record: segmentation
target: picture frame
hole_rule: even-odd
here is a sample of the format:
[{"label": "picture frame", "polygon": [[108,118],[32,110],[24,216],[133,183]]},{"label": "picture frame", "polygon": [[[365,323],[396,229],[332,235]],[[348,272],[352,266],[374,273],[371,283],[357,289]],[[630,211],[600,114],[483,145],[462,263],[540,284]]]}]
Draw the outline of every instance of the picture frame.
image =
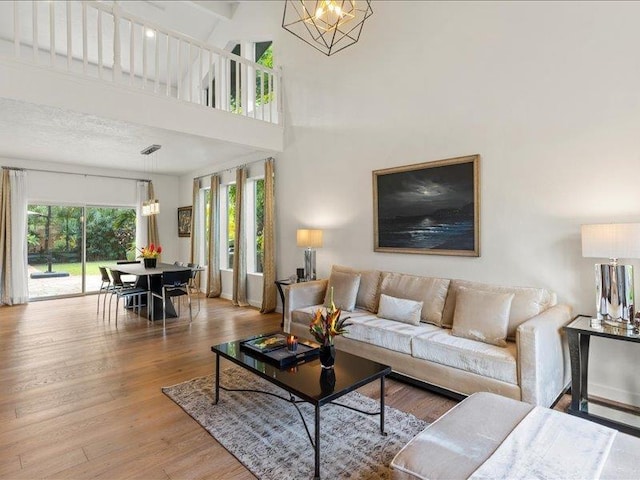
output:
[{"label": "picture frame", "polygon": [[187,206],[183,207],[178,207],[178,237],[190,237],[191,233],[192,210],[192,206]]},{"label": "picture frame", "polygon": [[480,257],[480,219],[479,176],[480,154],[465,156],[373,171],[374,251],[379,252],[465,256]]}]

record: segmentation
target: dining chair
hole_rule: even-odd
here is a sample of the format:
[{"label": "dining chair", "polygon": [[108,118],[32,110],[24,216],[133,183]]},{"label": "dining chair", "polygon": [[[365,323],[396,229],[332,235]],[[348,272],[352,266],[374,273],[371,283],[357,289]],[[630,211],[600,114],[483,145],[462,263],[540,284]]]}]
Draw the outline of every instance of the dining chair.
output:
[{"label": "dining chair", "polygon": [[114,288],[110,277],[106,267],[98,266],[101,276],[101,283],[100,287],[98,291],[97,300],[97,314],[99,314],[100,300],[101,293],[103,295],[103,319],[105,318],[105,314],[106,300],[108,294],[111,293]]},{"label": "dining chair", "polygon": [[192,263],[188,263],[187,266],[191,269],[192,273],[191,277],[189,281],[189,287],[193,293],[194,289],[196,292],[197,303],[198,305],[197,312],[200,313],[200,301],[199,276],[201,267],[197,264]]},{"label": "dining chair", "polygon": [[[192,313],[191,298],[189,286],[189,281],[191,277],[191,269],[184,269],[186,270],[166,271],[162,273],[161,289],[160,292],[151,292],[152,296],[162,299],[163,309],[163,330],[166,326],[166,317],[167,299],[169,299],[186,295],[188,300],[190,324],[192,321]],[[155,320],[155,316],[152,303],[152,319]],[[181,314],[179,308],[178,316]],[[180,303],[178,303],[180,308]]]},{"label": "dining chair", "polygon": [[150,302],[149,291],[145,289],[128,285],[122,281],[120,272],[114,269],[110,269],[111,276],[113,280],[113,284],[114,288],[109,301],[109,321],[111,317],[111,307],[113,295],[116,295],[115,320],[115,325],[117,328],[118,310],[120,298],[132,299],[130,303],[124,302],[125,306],[138,310],[138,314],[140,314],[143,305],[142,300],[143,296],[147,296],[147,306]]}]

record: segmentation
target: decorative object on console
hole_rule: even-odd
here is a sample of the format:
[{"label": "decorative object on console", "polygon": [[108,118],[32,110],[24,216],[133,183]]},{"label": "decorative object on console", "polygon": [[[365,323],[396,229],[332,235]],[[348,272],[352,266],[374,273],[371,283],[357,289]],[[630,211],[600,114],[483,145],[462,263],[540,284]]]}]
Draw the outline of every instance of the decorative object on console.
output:
[{"label": "decorative object on console", "polygon": [[190,237],[191,233],[192,213],[192,206],[187,206],[183,207],[179,207],[177,211],[178,213],[178,237]]},{"label": "decorative object on console", "polygon": [[304,269],[305,268],[297,268],[296,271],[297,282],[300,282],[305,280]]},{"label": "decorative object on console", "polygon": [[374,251],[385,252],[472,256],[479,256],[479,154],[456,158],[373,171],[374,213]]},{"label": "decorative object on console", "polygon": [[597,318],[602,319],[609,325],[629,329],[633,329],[634,307],[634,292],[633,269],[632,265],[622,265],[617,263],[619,258],[640,258],[640,223],[625,223],[623,224],[601,224],[581,225],[582,257],[609,258],[611,263],[595,264],[596,284],[596,302]]},{"label": "decorative object on console", "polygon": [[316,248],[321,248],[323,244],[323,234],[322,230],[316,229],[297,229],[297,246],[305,249],[305,278],[307,281],[316,280]]},{"label": "decorative object on console", "polygon": [[284,10],[282,27],[316,49],[329,56],[357,42],[361,33],[365,20],[372,15],[371,0],[286,0]]}]

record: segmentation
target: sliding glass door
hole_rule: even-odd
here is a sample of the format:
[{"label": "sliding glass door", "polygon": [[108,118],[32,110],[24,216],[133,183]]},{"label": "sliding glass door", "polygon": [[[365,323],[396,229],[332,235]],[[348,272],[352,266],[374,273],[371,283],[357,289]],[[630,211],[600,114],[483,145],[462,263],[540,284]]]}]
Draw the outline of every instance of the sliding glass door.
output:
[{"label": "sliding glass door", "polygon": [[94,207],[32,204],[28,206],[28,273],[29,295],[31,299],[48,298],[62,296],[78,295],[98,291],[100,284],[99,266],[135,257],[135,208]]}]

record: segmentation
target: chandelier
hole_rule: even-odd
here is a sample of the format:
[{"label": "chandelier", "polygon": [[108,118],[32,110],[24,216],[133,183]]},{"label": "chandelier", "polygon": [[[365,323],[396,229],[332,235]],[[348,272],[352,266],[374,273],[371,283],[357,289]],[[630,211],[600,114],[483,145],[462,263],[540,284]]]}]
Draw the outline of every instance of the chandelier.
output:
[{"label": "chandelier", "polygon": [[285,6],[282,27],[313,47],[329,56],[357,42],[361,33],[364,22],[373,12],[371,6],[371,0],[324,0],[319,1],[301,0],[285,0]]},{"label": "chandelier", "polygon": [[[157,215],[160,211],[160,206],[158,200],[154,198],[142,202],[142,216],[148,216]],[[152,173],[154,169],[154,162],[157,162],[157,156],[156,152],[161,148],[161,145],[153,144],[146,148],[140,152],[143,155],[148,156],[154,154],[153,158],[150,160],[151,166],[149,170]],[[145,162],[146,165],[146,159]]]}]

